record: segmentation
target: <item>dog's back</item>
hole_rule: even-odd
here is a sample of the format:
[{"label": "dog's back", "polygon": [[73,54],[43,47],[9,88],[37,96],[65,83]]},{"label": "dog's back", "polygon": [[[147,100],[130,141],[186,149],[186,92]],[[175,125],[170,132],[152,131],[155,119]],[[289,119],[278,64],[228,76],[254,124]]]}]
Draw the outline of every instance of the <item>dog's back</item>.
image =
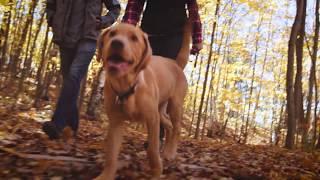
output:
[{"label": "dog's back", "polygon": [[153,56],[153,57],[149,65],[150,70],[154,73],[157,84],[161,90],[159,93],[160,98],[160,102],[158,103],[162,103],[163,101],[167,101],[167,99],[173,96],[181,95],[185,95],[187,87],[187,81],[182,69],[178,66],[176,62],[170,59],[165,58],[160,56]]},{"label": "dog's back", "polygon": [[[170,59],[159,56],[153,56],[149,66],[156,75],[155,78],[157,79],[159,88],[163,88],[167,87],[167,89],[160,93],[160,99],[165,101],[169,97],[174,95],[177,96],[182,96],[183,99],[187,90],[187,81],[183,71],[187,63],[189,58],[190,48],[191,36],[192,24],[190,19],[188,19],[184,27],[184,31],[182,45],[180,50],[175,60]],[[168,87],[162,84],[169,84],[172,85]],[[169,77],[168,74],[173,74]]]}]

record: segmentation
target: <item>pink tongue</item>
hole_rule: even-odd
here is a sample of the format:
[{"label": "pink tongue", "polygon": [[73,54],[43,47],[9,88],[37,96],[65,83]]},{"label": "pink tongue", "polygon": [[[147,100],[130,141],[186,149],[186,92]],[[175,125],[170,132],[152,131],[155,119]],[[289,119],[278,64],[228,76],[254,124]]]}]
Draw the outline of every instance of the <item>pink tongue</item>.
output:
[{"label": "pink tongue", "polygon": [[128,67],[128,63],[127,62],[115,63],[111,61],[108,61],[109,63],[108,62],[109,68],[114,68],[118,70],[123,70],[127,68]]}]

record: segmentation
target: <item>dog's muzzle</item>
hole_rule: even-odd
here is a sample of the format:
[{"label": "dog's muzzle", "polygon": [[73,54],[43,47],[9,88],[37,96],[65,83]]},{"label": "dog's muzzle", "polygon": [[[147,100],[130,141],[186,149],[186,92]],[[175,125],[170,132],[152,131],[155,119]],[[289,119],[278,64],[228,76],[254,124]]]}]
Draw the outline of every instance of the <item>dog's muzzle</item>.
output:
[{"label": "dog's muzzle", "polygon": [[115,51],[119,51],[123,50],[124,46],[124,43],[122,41],[115,39],[114,41],[113,39],[110,45],[111,49]]}]

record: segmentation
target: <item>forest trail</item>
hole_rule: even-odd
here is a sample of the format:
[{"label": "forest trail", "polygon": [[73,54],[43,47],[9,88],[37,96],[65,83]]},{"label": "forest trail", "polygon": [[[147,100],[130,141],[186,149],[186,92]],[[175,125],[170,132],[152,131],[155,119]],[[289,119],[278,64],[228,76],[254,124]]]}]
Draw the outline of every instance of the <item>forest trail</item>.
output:
[{"label": "forest trail", "polygon": [[[50,105],[39,111],[34,109],[24,110],[11,109],[5,98],[0,98],[0,175],[1,179],[50,179],[54,180],[65,179],[91,179],[96,176],[102,170],[103,162],[103,141],[105,125],[101,122],[81,119],[80,131],[77,140],[72,140],[66,132],[64,139],[59,141],[51,141],[41,132],[41,123],[49,119]],[[212,140],[198,141],[185,137],[181,139],[178,151],[178,158],[172,162],[165,161],[162,179],[320,179],[320,152],[307,153],[300,150],[289,151],[280,147],[244,145],[228,142],[221,142]],[[146,138],[146,134],[128,127],[120,156],[118,175],[117,179],[150,179],[148,171],[149,167],[143,144]]]}]

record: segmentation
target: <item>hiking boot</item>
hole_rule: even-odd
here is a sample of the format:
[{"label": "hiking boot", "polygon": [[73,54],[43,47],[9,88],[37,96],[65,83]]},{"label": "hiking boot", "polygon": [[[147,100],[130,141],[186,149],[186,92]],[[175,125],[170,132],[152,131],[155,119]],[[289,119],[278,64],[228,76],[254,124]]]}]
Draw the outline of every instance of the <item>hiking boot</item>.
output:
[{"label": "hiking boot", "polygon": [[60,133],[60,131],[54,123],[50,121],[47,122],[46,122],[42,125],[42,129],[45,134],[48,134],[46,135],[50,138],[48,139],[55,140],[60,138],[61,131]]}]

